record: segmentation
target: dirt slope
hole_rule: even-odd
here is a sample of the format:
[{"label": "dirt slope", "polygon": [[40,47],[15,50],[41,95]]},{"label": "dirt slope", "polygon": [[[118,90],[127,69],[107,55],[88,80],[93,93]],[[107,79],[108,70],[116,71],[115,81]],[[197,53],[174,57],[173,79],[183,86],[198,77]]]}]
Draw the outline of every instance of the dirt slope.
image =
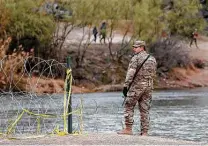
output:
[{"label": "dirt slope", "polygon": [[175,68],[172,73],[173,76],[177,76],[178,80],[174,81],[170,81],[171,86],[180,87],[186,87],[190,88],[195,87],[203,87],[208,86],[208,47],[208,38],[203,36],[201,36],[198,40],[198,49],[194,44],[190,49],[190,56],[194,59],[199,59],[206,63],[206,67],[203,69],[199,69],[195,67],[191,66],[186,68],[186,69],[179,68]]}]

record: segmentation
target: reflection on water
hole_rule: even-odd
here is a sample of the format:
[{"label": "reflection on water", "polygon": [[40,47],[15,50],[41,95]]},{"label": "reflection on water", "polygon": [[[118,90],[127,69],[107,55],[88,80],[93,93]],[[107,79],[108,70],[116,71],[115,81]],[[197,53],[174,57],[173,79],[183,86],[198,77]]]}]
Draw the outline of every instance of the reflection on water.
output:
[{"label": "reflection on water", "polygon": [[[208,127],[207,123],[208,115],[208,95],[207,88],[198,88],[200,89],[184,90],[167,90],[155,91],[153,94],[153,99],[151,111],[150,115],[151,119],[151,126],[150,135],[189,140],[205,142],[208,142],[207,136],[208,134]],[[83,114],[84,130],[88,132],[102,132],[109,133],[114,132],[114,133],[122,128],[123,112],[123,108],[121,105],[123,101],[121,92],[113,93],[102,93],[80,94],[74,94],[72,97],[73,109],[75,109],[79,102],[81,96],[84,100],[84,112]],[[34,97],[37,99],[34,101],[30,101],[26,98],[21,97],[16,106],[11,106],[11,100],[1,100],[3,107],[1,107],[1,123],[7,118],[9,114],[14,114],[16,109],[12,107],[20,108],[25,107],[31,108],[32,106],[34,112],[45,113],[53,113],[58,114],[62,113],[63,107],[62,109],[63,103],[62,99],[63,95],[55,95],[49,99],[48,101],[46,97]],[[56,119],[55,122],[48,119],[44,119],[46,120],[41,122],[45,125],[43,127],[49,131],[53,129],[57,123],[63,125],[61,119]],[[135,134],[139,133],[140,126],[138,109],[136,109],[135,113],[134,132]],[[73,127],[77,127],[77,117],[74,116],[73,119],[74,123]],[[24,121],[18,125],[24,129]],[[7,117],[3,117],[3,113],[7,112]],[[35,123],[33,129],[35,129],[36,124]],[[35,106],[39,103],[38,107]]]}]

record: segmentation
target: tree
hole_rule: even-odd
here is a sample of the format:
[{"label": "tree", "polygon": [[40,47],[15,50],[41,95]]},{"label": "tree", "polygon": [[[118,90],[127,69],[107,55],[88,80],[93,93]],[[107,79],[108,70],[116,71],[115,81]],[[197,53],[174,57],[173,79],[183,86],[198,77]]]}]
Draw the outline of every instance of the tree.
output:
[{"label": "tree", "polygon": [[162,14],[161,5],[161,0],[139,0],[134,6],[134,15],[133,19],[134,29],[134,35],[136,39],[141,39],[146,41],[150,43],[151,42],[155,41],[160,35],[163,29],[165,24],[164,23],[162,20],[163,12]]},{"label": "tree", "polygon": [[167,11],[166,10],[165,19],[166,17],[168,27],[170,31],[171,35],[179,35],[183,36],[190,37],[190,36],[194,29],[198,29],[198,31],[202,31],[204,28],[206,24],[205,21],[201,15],[200,16],[199,10],[202,8],[200,2],[199,4],[199,0],[182,0],[184,1],[173,0],[173,5],[171,9]]},{"label": "tree", "polygon": [[41,42],[39,43],[43,45],[48,43],[52,39],[52,35],[55,28],[54,22],[52,18],[44,12],[39,11],[40,5],[45,1],[41,0],[34,1],[30,0],[23,0],[19,1],[13,0],[3,0],[6,10],[10,12],[10,19],[9,23],[6,28],[6,33],[14,39],[20,40],[22,38],[27,37],[31,37],[36,38]]},{"label": "tree", "polygon": [[[81,28],[82,30],[82,35],[77,46],[77,53],[76,58],[77,66],[81,67],[80,66],[83,62],[86,51],[91,43],[91,31],[92,25],[97,24],[99,21],[98,16],[99,6],[100,2],[96,0],[80,0],[72,1],[74,0],[68,1],[60,0],[59,2],[59,6],[63,8],[72,12],[71,16],[67,17],[63,19],[55,18],[56,26],[56,30],[53,35],[53,41],[51,45],[50,50],[53,51],[55,50],[61,52],[63,51],[63,48],[70,47],[70,43],[69,46],[66,42],[66,40],[73,30],[77,28]],[[56,57],[58,58],[62,57],[60,55]]]}]

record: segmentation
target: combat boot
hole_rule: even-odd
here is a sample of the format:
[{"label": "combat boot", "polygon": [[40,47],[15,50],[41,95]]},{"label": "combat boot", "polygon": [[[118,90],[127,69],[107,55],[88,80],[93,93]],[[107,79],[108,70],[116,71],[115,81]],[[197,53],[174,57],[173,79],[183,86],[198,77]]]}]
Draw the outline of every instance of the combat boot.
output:
[{"label": "combat boot", "polygon": [[118,134],[131,135],[133,135],[132,130],[132,126],[126,126],[126,128],[116,133]]},{"label": "combat boot", "polygon": [[142,131],[141,134],[141,136],[148,136],[148,132],[146,131]]}]

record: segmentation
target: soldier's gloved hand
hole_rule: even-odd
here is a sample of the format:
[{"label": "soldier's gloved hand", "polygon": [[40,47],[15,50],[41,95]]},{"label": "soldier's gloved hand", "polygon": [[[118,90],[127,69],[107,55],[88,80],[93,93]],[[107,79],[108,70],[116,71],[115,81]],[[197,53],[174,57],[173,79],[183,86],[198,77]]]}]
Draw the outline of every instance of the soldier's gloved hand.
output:
[{"label": "soldier's gloved hand", "polygon": [[126,98],[127,97],[127,93],[128,91],[127,87],[124,87],[123,90],[123,94]]}]

